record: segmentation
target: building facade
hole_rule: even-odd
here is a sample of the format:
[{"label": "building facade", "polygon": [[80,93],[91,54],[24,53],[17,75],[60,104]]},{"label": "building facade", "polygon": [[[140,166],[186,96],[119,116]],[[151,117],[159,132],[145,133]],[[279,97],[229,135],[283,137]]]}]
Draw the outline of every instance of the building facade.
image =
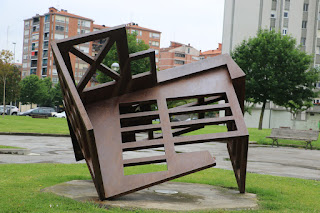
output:
[{"label": "building facade", "polygon": [[[23,44],[22,77],[34,74],[40,77],[51,77],[53,84],[58,82],[57,70],[56,70],[50,45],[50,42],[55,39],[64,39],[79,34],[91,32],[93,29],[93,20],[88,18],[83,17],[69,13],[65,10],[60,11],[53,7],[50,7],[48,13],[41,15],[38,14],[32,18],[24,20],[24,40]],[[71,54],[71,64],[72,64],[76,81],[79,81],[89,65],[72,55]],[[90,43],[86,43],[78,46],[77,48],[86,53],[91,54],[92,47]]]},{"label": "building facade", "polygon": [[[265,29],[278,31],[285,35],[289,35],[296,39],[297,43],[301,49],[309,54],[314,55],[314,67],[320,66],[320,23],[319,0],[229,0],[225,0],[224,22],[223,33],[223,40],[222,53],[229,53],[244,40],[255,37],[259,29]],[[320,120],[320,98],[314,99],[314,106],[306,111],[299,114],[297,120],[293,119],[291,113],[284,108],[277,106],[272,103],[268,103],[264,115],[263,128],[278,128],[282,126],[291,127],[296,126],[297,129],[319,129],[318,125]],[[259,118],[261,110],[261,106],[257,105],[252,110],[252,115],[245,113],[245,121],[248,127],[258,127]],[[316,86],[320,89],[320,81]]]},{"label": "building facade", "polygon": [[200,54],[199,56],[201,60],[203,59],[207,59],[207,58],[216,56],[221,55],[222,49],[222,43],[219,43],[219,45],[217,49],[215,50],[210,50],[202,52],[200,49]]},{"label": "building facade", "polygon": [[159,70],[162,70],[171,68],[194,62],[200,60],[199,57],[200,51],[199,51],[188,44],[188,45],[183,44],[176,42],[171,41],[169,47],[167,48],[162,48],[160,49]]},{"label": "building facade", "polygon": [[147,44],[151,47],[150,48],[155,50],[155,54],[156,58],[155,57],[157,69],[159,66],[159,60],[160,46],[161,32],[159,31],[154,30],[142,27],[137,24],[138,23],[131,22],[126,25],[127,32],[130,33],[136,33],[137,35],[137,40],[142,40]]},{"label": "building facade", "polygon": [[[108,27],[101,25],[96,25],[92,19],[83,17],[70,13],[66,10],[61,9],[60,11],[53,7],[49,7],[49,12],[43,15],[38,14],[31,18],[24,20],[24,34],[22,68],[21,78],[23,78],[29,75],[36,75],[42,78],[47,77],[51,77],[53,84],[58,83],[58,76],[50,46],[50,42],[56,39],[62,39],[94,31],[103,29]],[[143,40],[145,43],[150,45],[150,48],[155,49],[156,53],[156,59],[157,65],[159,60],[160,40],[161,32],[141,27],[134,23],[130,23],[126,25],[128,33],[137,33],[137,39]],[[71,64],[74,71],[75,82],[79,82],[89,66],[87,63],[71,54],[70,55]],[[78,45],[76,46],[79,50],[91,56],[95,56],[98,52],[105,40],[101,40]],[[93,81],[88,84],[94,84],[97,82]]]},{"label": "building facade", "polygon": [[319,0],[247,0],[225,0],[224,22],[223,33],[223,42],[222,53],[229,53],[244,40],[246,40],[251,37],[254,37],[259,29],[273,29],[280,32],[284,35],[290,35],[296,39],[297,43],[301,45],[301,50],[314,55],[314,66],[320,66],[320,27],[319,22],[320,18],[319,9]]}]

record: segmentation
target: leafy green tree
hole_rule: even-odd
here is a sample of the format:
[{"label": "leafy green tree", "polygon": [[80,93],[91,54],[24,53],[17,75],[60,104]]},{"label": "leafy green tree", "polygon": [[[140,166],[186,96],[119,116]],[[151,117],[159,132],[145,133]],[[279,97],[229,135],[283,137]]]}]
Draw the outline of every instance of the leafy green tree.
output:
[{"label": "leafy green tree", "polygon": [[262,108],[259,123],[259,129],[262,129],[263,116],[266,104],[269,100],[280,106],[285,106],[291,101],[298,103],[301,101],[309,101],[317,95],[313,88],[318,79],[318,71],[311,68],[312,56],[300,50],[296,45],[295,39],[289,36],[283,36],[279,32],[264,30],[259,30],[256,37],[244,40],[230,55],[246,74],[246,101],[250,100],[254,103],[262,103]]},{"label": "leafy green tree", "polygon": [[[145,44],[143,40],[137,40],[137,34],[132,34],[128,33],[127,35],[129,54],[149,49],[149,45]],[[146,58],[137,60],[131,62],[131,71],[133,75],[136,74],[151,70],[150,69],[150,65],[149,58]],[[111,68],[111,66],[114,62],[119,63],[116,45],[114,44],[108,53],[103,61],[103,63],[107,66]],[[112,79],[99,71],[98,72],[97,79],[99,83],[102,83],[107,82],[112,80]]]},{"label": "leafy green tree", "polygon": [[[1,50],[0,53],[0,80],[3,84],[3,99],[2,99],[4,107],[4,112],[6,111],[6,85],[8,77],[13,73],[14,68],[13,64],[11,64],[12,59],[13,60],[13,53],[7,50]],[[4,114],[3,112],[3,117],[5,116],[5,112]]]},{"label": "leafy green tree", "polygon": [[21,90],[20,95],[20,101],[24,104],[31,104],[31,108],[33,103],[37,103],[38,104],[42,102],[44,97],[47,95],[46,92],[47,91],[45,87],[46,87],[44,83],[40,80],[38,76],[34,75],[32,75],[25,77],[20,83]]},{"label": "leafy green tree", "polygon": [[[21,79],[20,75],[20,71],[18,67],[14,66],[12,71],[7,77],[6,82],[5,95],[6,95],[5,99],[6,103],[13,101],[15,101],[19,98],[20,90],[19,83]],[[0,84],[0,102],[3,103],[3,84]]]},{"label": "leafy green tree", "polygon": [[62,103],[63,98],[61,89],[60,84],[59,82],[57,85],[56,83],[52,89],[52,104],[55,106],[59,106],[63,105],[63,101]]},{"label": "leafy green tree", "polygon": [[44,106],[53,106],[53,101],[52,86],[52,82],[50,77],[47,77],[43,79],[39,79],[40,81],[42,91],[43,89],[43,94],[44,94],[40,99],[38,103],[39,105]]}]

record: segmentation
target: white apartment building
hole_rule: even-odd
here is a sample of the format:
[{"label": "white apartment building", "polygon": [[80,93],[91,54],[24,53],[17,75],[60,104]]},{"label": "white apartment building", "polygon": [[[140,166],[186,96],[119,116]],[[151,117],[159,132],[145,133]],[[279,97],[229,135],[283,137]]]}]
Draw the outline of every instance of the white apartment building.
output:
[{"label": "white apartment building", "polygon": [[[320,25],[319,0],[225,0],[224,21],[222,47],[222,53],[229,53],[244,40],[255,37],[259,29],[273,29],[280,32],[284,35],[289,35],[295,38],[297,43],[301,45],[301,50],[305,51],[310,54],[314,55],[314,66],[320,66]],[[277,128],[282,126],[293,127],[292,115],[283,108],[275,106],[271,103],[265,112],[263,128]],[[298,120],[296,124],[297,129],[319,129],[318,124],[320,120],[320,105],[320,98],[314,100],[315,106],[307,111],[298,116]],[[248,127],[258,127],[258,123],[261,107],[257,106],[252,112],[252,116],[245,114],[245,120]],[[316,85],[320,89],[320,82]]]},{"label": "white apartment building", "polygon": [[319,0],[225,0],[223,39],[222,53],[229,53],[244,40],[255,36],[259,28],[264,29],[274,29],[281,32],[284,35],[289,35],[295,38],[298,44],[301,44],[301,49],[310,54],[314,54],[315,58],[314,62],[315,66],[320,66],[320,27],[319,22],[320,18],[319,9]]}]

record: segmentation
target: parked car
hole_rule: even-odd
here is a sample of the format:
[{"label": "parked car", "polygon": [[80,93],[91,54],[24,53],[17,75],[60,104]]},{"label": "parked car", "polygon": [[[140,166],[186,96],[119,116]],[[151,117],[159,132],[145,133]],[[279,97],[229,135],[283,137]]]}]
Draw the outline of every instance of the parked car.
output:
[{"label": "parked car", "polygon": [[63,112],[59,113],[53,113],[52,115],[53,117],[62,118],[66,118],[66,114],[64,110]]},{"label": "parked car", "polygon": [[[10,105],[6,105],[6,110],[5,115],[10,115],[8,114],[13,115],[17,115],[19,111],[19,109],[15,106]],[[4,110],[4,106],[2,105],[0,105],[0,114],[2,115]]]},{"label": "parked car", "polygon": [[37,108],[31,109],[24,112],[19,113],[18,115],[23,116],[41,115],[45,115],[49,117],[53,116],[52,115],[52,112],[55,112],[55,109],[50,107],[39,107]]}]

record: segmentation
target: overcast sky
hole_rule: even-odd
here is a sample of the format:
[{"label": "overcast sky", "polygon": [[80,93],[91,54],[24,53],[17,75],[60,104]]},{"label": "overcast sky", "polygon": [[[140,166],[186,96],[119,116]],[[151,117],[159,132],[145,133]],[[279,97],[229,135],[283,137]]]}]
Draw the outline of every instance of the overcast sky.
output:
[{"label": "overcast sky", "polygon": [[14,51],[13,41],[16,43],[16,61],[21,62],[22,56],[23,30],[23,20],[39,14],[41,15],[48,12],[48,8],[52,6],[58,9],[64,9],[71,13],[93,19],[95,24],[103,24],[107,26],[114,26],[132,22],[138,23],[140,26],[153,29],[162,32],[161,37],[161,47],[168,47],[171,41],[175,41],[191,45],[197,49],[203,51],[211,49],[216,49],[222,41],[222,35],[224,4],[224,0],[161,0],[157,1],[153,0],[75,0],[0,0],[0,49],[6,49]]}]

